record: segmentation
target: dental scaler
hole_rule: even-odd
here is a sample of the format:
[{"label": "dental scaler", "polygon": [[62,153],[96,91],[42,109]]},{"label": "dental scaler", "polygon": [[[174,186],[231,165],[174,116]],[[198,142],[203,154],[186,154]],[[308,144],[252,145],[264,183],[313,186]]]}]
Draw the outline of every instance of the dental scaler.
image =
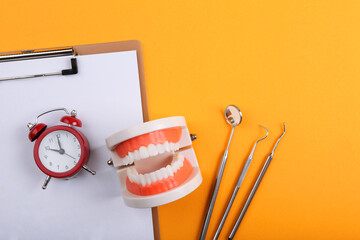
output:
[{"label": "dental scaler", "polygon": [[246,212],[261,182],[272,159],[273,159],[274,153],[276,149],[279,142],[286,132],[285,123],[283,123],[283,132],[279,138],[278,139],[272,151],[268,157],[253,187],[246,201],[238,218],[230,234],[228,239],[231,240],[233,239],[242,220],[245,215]]}]

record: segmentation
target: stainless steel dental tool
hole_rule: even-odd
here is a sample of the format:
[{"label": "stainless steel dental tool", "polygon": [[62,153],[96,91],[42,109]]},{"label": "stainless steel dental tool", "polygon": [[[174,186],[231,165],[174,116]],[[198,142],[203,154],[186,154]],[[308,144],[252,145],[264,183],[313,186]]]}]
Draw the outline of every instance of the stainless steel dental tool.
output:
[{"label": "stainless steel dental tool", "polygon": [[275,150],[281,138],[284,136],[285,132],[285,123],[283,123],[283,125],[284,129],[282,134],[278,139],[272,151],[268,157],[251,191],[241,212],[232,230],[228,239],[230,240],[233,239],[236,232],[247,210],[262,179],[273,157],[274,153]]},{"label": "stainless steel dental tool", "polygon": [[216,181],[208,208],[205,219],[203,225],[200,237],[200,240],[204,240],[207,232],[213,210],[217,195],[220,185],[223,173],[227,159],[228,155],[228,152],[231,140],[234,132],[235,126],[239,125],[241,123],[242,119],[242,114],[239,108],[233,105],[229,105],[225,110],[225,118],[226,120],[232,127],[231,135],[230,136],[227,147],[222,158],[221,164],[218,170]]},{"label": "stainless steel dental tool", "polygon": [[253,158],[253,155],[256,148],[258,142],[264,139],[268,136],[268,130],[264,127],[260,125],[260,127],[264,128],[266,132],[266,135],[262,138],[256,141],[251,152],[246,161],[244,165],[240,175],[238,179],[234,190],[230,200],[225,211],[223,216],[217,229],[215,235],[213,239],[218,239],[219,236],[225,222],[230,210],[233,203],[243,181],[250,165]]}]

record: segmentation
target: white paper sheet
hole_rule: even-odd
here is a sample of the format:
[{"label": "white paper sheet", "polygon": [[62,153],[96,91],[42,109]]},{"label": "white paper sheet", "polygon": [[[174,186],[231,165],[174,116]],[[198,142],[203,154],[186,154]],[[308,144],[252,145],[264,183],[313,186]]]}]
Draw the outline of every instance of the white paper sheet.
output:
[{"label": "white paper sheet", "polygon": [[[115,169],[105,164],[110,157],[103,139],[117,131],[142,122],[142,111],[136,51],[125,52],[78,56],[79,73],[75,75],[46,77],[0,82],[0,162],[1,166],[0,183],[0,239],[153,239],[152,215],[150,209],[136,209],[127,207],[122,200],[120,186]],[[37,167],[33,158],[33,143],[28,140],[27,122],[34,122],[37,115],[45,111],[63,106],[69,110],[77,109],[78,117],[83,123],[83,127],[78,129],[88,137],[91,148],[91,154],[88,166],[97,172],[95,176],[83,171],[70,180],[52,178],[46,190],[41,189],[46,176]],[[70,68],[70,57],[59,57],[37,60],[30,60],[18,62],[0,63],[0,78],[13,76],[53,72]],[[39,120],[50,126],[61,124],[59,120],[64,115],[63,111],[46,115]]]}]

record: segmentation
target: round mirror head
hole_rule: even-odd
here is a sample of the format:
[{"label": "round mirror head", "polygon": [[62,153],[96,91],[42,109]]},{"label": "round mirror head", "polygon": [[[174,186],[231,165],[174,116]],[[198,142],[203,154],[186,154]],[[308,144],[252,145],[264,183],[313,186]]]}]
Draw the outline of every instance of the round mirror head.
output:
[{"label": "round mirror head", "polygon": [[233,105],[228,105],[225,111],[225,118],[228,123],[233,126],[236,126],[241,123],[242,119],[242,114],[239,108]]}]

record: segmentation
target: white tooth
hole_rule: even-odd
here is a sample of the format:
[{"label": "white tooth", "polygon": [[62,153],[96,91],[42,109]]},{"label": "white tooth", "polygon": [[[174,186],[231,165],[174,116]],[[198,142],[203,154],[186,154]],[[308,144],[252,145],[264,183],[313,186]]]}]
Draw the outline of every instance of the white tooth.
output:
[{"label": "white tooth", "polygon": [[134,182],[131,171],[129,170],[131,169],[127,169],[127,175],[130,181],[130,182]]},{"label": "white tooth", "polygon": [[169,175],[168,174],[166,169],[165,168],[161,168],[160,170],[162,175],[164,179],[168,178]]},{"label": "white tooth", "polygon": [[127,175],[130,181],[130,182],[134,182],[134,180],[131,174],[132,173],[127,172]]},{"label": "white tooth", "polygon": [[182,167],[183,167],[184,163],[184,160],[183,160],[179,162],[179,166]]},{"label": "white tooth", "polygon": [[172,169],[170,165],[167,165],[166,168],[167,171],[170,177],[171,175],[173,178],[174,175]]},{"label": "white tooth", "polygon": [[130,171],[130,173],[128,174],[130,181],[134,182],[138,184],[139,184],[139,181],[137,176],[135,175]]},{"label": "white tooth", "polygon": [[139,175],[134,175],[134,180],[137,184],[141,184],[140,180]]},{"label": "white tooth", "polygon": [[150,175],[152,182],[156,182],[157,180],[155,172],[151,172]]},{"label": "white tooth", "polygon": [[134,161],[134,159],[129,156],[128,157],[128,164],[132,164]]},{"label": "white tooth", "polygon": [[125,165],[125,158],[120,158],[120,163],[121,165]]},{"label": "white tooth", "polygon": [[170,165],[171,167],[171,171],[172,169],[173,173],[176,173],[176,168],[174,164],[176,162],[172,161]]},{"label": "white tooth", "polygon": [[168,141],[166,141],[163,145],[166,152],[170,152],[170,146]]},{"label": "white tooth", "polygon": [[180,145],[181,144],[177,143],[175,145],[175,150],[179,150],[180,149]]},{"label": "white tooth", "polygon": [[150,157],[149,156],[149,155],[148,151],[146,147],[142,146],[142,148],[141,146],[139,150],[140,152],[140,156],[142,159]]},{"label": "white tooth", "polygon": [[152,156],[156,156],[158,153],[156,146],[154,144],[150,144],[147,148],[148,148],[149,155]]},{"label": "white tooth", "polygon": [[130,160],[131,164],[134,160],[134,153],[130,152],[128,154],[129,158],[129,162]]},{"label": "white tooth", "polygon": [[180,167],[180,166],[178,161],[176,161],[175,164],[177,171]]},{"label": "white tooth", "polygon": [[139,150],[135,150],[134,153],[134,159],[136,160],[140,160],[141,159]]},{"label": "white tooth", "polygon": [[127,155],[124,159],[124,163],[127,165],[131,163],[130,157]]},{"label": "white tooth", "polygon": [[173,173],[176,173],[177,171],[177,169],[174,163],[172,163],[171,166]]},{"label": "white tooth", "polygon": [[173,151],[174,149],[174,144],[171,142],[169,142],[170,150]]},{"label": "white tooth", "polygon": [[178,150],[177,147],[177,143],[173,143],[174,151]]},{"label": "white tooth", "polygon": [[156,147],[158,151],[159,155],[160,154],[164,153],[165,149],[163,145],[162,144],[158,144],[157,146],[156,144]]},{"label": "white tooth", "polygon": [[132,182],[139,183],[139,180],[137,176],[130,173]]},{"label": "white tooth", "polygon": [[140,181],[143,187],[144,186],[146,185],[146,181],[144,176],[145,175],[141,174],[139,176]]},{"label": "white tooth", "polygon": [[132,174],[133,181],[138,184],[140,184],[140,180],[137,172],[135,168],[133,166],[130,170]]},{"label": "white tooth", "polygon": [[146,182],[149,186],[150,185],[152,181],[151,180],[150,174],[145,174],[144,177],[145,175]]},{"label": "white tooth", "polygon": [[156,172],[155,170],[155,174],[158,180],[162,180],[163,178],[163,177],[160,170],[157,170]]}]

